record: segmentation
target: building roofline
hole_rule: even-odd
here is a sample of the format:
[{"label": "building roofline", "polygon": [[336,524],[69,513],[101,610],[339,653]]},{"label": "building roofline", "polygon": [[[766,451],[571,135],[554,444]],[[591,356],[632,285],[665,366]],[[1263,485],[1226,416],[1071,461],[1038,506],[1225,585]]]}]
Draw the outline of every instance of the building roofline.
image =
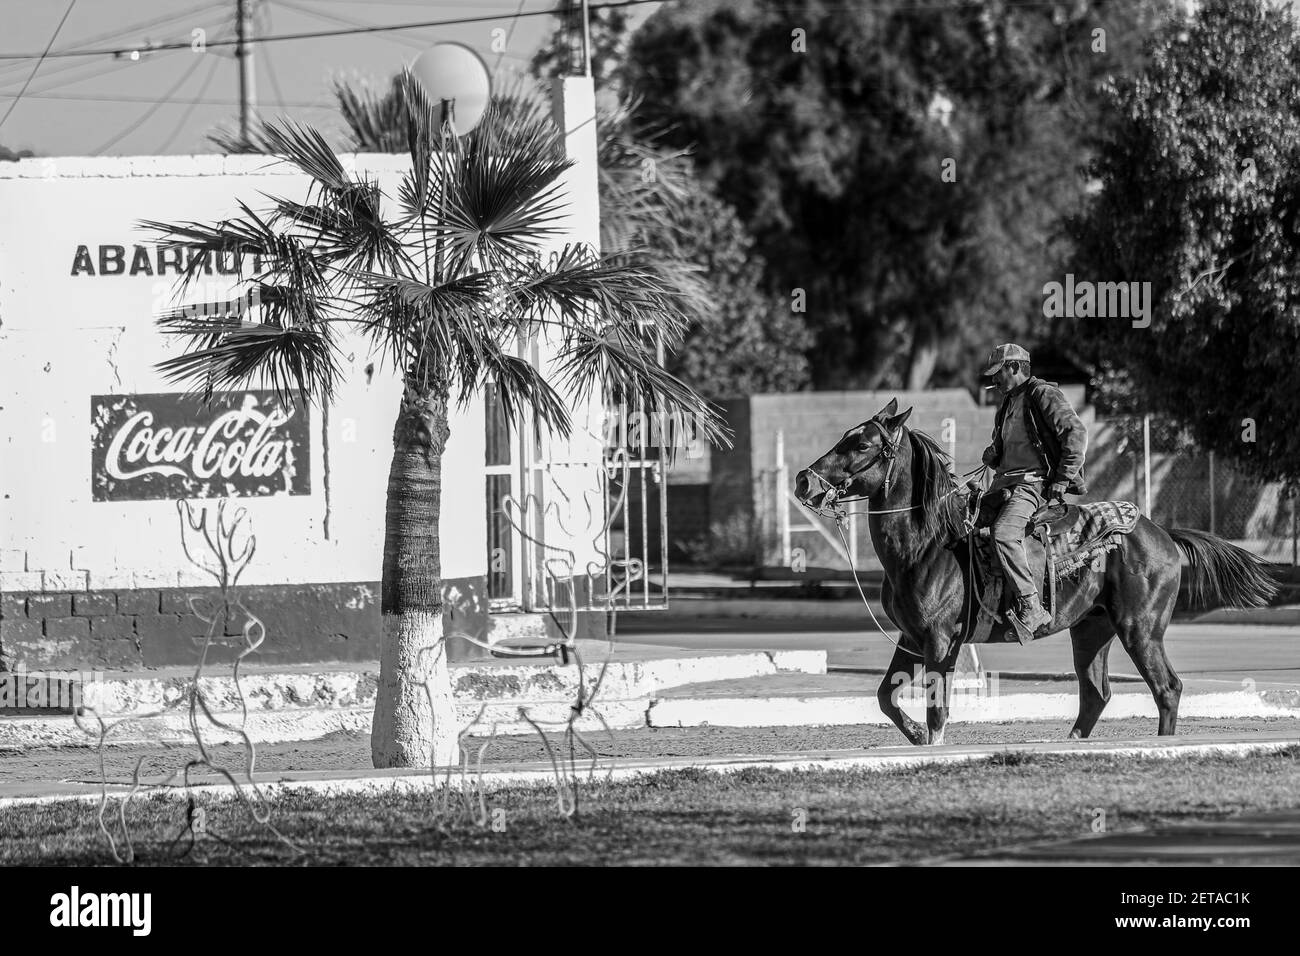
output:
[{"label": "building roofline", "polygon": [[[283,159],[263,154],[203,154],[193,155],[87,157],[70,156],[57,157],[29,157],[13,162],[0,162],[0,180],[27,180],[125,178],[174,178],[241,175],[306,175]],[[400,154],[361,153],[340,153],[339,158],[346,170],[373,173],[402,172],[410,167],[409,155]]]}]

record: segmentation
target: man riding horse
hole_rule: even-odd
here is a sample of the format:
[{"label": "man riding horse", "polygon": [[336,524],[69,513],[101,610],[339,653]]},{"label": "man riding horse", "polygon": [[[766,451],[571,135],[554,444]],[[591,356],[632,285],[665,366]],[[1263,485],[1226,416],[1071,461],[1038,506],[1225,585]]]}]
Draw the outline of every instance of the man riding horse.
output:
[{"label": "man riding horse", "polygon": [[1003,397],[995,419],[992,442],[983,454],[983,462],[996,472],[987,494],[1004,498],[992,527],[995,548],[1006,582],[1016,595],[1014,612],[1030,635],[1051,621],[1051,615],[1043,608],[1026,553],[1024,542],[1030,517],[1048,501],[1063,500],[1066,493],[1080,495],[1086,492],[1083,474],[1084,455],[1088,441],[1087,430],[1059,387],[1031,375],[1030,354],[1017,344],[1002,344],[992,351],[982,375],[992,376]]}]

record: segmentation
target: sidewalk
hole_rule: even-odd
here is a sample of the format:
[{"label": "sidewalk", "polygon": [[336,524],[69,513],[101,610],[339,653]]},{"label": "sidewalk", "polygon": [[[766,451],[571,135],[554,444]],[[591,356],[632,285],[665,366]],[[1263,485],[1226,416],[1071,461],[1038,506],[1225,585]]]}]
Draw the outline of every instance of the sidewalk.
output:
[{"label": "sidewalk", "polygon": [[[599,679],[595,711],[612,728],[723,727],[807,727],[888,723],[876,699],[888,648],[879,649],[879,665],[827,670],[827,650],[701,650],[641,645],[580,642],[583,694],[589,701]],[[316,739],[338,731],[368,732],[373,714],[377,664],[315,667],[247,667],[237,689],[227,667],[210,667],[202,685],[206,699],[220,721],[234,727],[245,726],[255,743]],[[460,724],[475,722],[505,735],[533,733],[532,721],[549,728],[563,728],[580,693],[578,665],[494,660],[451,667]],[[112,727],[108,743],[183,743],[190,740],[188,687],[191,671],[169,670],[112,675],[87,690],[87,703],[98,708]],[[1073,674],[1045,670],[998,671],[982,658],[983,675],[957,675],[949,718],[952,723],[1073,720],[1078,708]],[[1300,691],[1289,670],[1260,671],[1259,680],[1185,675],[1180,716],[1216,718],[1300,718]],[[44,746],[93,746],[99,741],[68,716],[0,716],[0,750]],[[1137,676],[1120,672],[1118,660],[1111,699],[1102,720],[1156,716],[1154,701]],[[900,703],[914,717],[923,721],[925,702],[916,689],[902,686]],[[213,742],[239,740],[238,734],[213,729]],[[582,727],[599,728],[597,716],[586,714]],[[246,725],[240,710],[240,691],[249,709]]]}]

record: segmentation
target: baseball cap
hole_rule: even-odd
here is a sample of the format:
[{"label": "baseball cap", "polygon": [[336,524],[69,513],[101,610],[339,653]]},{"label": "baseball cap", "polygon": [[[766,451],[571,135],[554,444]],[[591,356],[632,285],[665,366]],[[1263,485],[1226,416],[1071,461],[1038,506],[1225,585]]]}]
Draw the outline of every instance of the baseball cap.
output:
[{"label": "baseball cap", "polygon": [[1001,345],[993,349],[987,360],[986,366],[981,375],[988,376],[995,374],[1006,361],[1020,361],[1028,363],[1030,359],[1029,353],[1023,348],[1015,344],[1010,343]]}]

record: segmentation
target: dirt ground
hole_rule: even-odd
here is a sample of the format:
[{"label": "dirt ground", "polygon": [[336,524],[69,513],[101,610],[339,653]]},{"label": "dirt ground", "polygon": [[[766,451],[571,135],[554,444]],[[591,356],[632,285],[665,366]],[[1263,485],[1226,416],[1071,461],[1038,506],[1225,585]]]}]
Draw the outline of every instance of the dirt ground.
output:
[{"label": "dirt ground", "polygon": [[[622,730],[586,738],[602,756],[618,758],[780,754],[807,751],[899,746],[904,740],[895,729],[872,725],[742,728],[708,727]],[[371,765],[368,733],[338,733],[316,740],[258,745],[255,764],[258,771],[323,770],[368,770]],[[0,752],[0,781],[12,783],[50,781],[99,781],[99,755],[94,749],[65,747]],[[1065,739],[1071,721],[949,724],[947,744],[1004,743]],[[198,754],[194,747],[123,746],[104,749],[104,764],[109,780],[129,780],[137,760],[143,757],[142,776],[167,775]],[[1184,719],[1178,723],[1181,735],[1235,734],[1288,732],[1300,737],[1300,718],[1241,719]],[[485,764],[546,759],[545,747],[537,736],[497,736],[484,755]],[[1093,737],[1097,739],[1154,739],[1157,723],[1151,718],[1102,721]],[[244,767],[243,750],[234,744],[211,747],[216,760],[234,768]],[[567,747],[559,736],[551,736],[552,745],[567,755]],[[475,754],[486,738],[466,738]]]}]

